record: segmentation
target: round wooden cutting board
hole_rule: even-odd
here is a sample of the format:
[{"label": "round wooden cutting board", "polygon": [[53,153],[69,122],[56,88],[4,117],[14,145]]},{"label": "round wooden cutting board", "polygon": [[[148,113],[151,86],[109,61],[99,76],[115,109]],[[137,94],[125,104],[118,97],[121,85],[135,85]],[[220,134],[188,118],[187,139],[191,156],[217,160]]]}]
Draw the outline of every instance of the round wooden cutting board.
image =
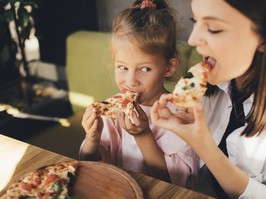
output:
[{"label": "round wooden cutting board", "polygon": [[84,199],[95,198],[112,198],[117,199],[121,198],[134,199],[142,199],[143,197],[142,192],[139,186],[135,180],[127,173],[121,169],[112,165],[100,162],[79,161],[79,167],[77,175],[75,179],[74,188],[75,195],[80,196]]}]

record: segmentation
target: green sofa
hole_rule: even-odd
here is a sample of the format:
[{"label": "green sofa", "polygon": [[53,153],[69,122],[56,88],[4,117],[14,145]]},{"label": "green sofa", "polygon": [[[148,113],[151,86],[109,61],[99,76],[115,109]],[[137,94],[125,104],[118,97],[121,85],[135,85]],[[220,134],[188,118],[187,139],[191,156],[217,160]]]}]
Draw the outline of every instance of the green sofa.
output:
[{"label": "green sofa", "polygon": [[[79,31],[70,35],[67,39],[67,58],[66,62],[67,64],[66,68],[69,91],[69,98],[75,113],[84,110],[91,102],[105,99],[113,95],[118,92],[114,80],[109,42],[111,33],[83,31]],[[180,65],[174,77],[178,79],[187,71],[189,66],[193,65],[201,60],[201,58],[197,53],[195,49],[189,46],[186,42],[178,41],[177,44],[177,48],[180,53],[179,57],[180,59]],[[166,82],[165,87],[171,91],[176,83],[174,82]]]}]

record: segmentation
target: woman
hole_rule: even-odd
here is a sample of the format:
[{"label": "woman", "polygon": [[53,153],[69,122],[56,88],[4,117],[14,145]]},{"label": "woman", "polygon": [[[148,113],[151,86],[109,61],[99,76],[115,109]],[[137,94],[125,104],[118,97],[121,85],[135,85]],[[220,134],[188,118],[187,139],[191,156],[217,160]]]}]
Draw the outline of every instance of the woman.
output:
[{"label": "woman", "polygon": [[[191,6],[193,14],[194,27],[189,39],[189,44],[196,47],[198,51],[211,66],[208,80],[209,86],[202,103],[196,104],[193,108],[193,113],[183,113],[194,115],[194,122],[189,124],[182,123],[181,115],[172,114],[166,106],[168,100],[172,96],[164,95],[154,105],[151,111],[151,119],[154,124],[172,131],[186,141],[196,152],[206,166],[201,168],[201,172],[207,167],[229,197],[246,198],[265,198],[266,194],[266,116],[265,108],[266,94],[266,63],[265,48],[266,26],[266,2],[262,0],[192,0]],[[216,197],[222,198],[226,197],[213,180],[216,193]]]}]

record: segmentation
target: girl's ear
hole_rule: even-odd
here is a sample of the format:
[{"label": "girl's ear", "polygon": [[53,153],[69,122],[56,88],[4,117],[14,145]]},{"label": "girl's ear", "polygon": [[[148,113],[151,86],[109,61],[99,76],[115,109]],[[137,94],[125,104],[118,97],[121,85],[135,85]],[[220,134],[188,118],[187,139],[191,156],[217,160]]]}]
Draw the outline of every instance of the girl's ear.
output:
[{"label": "girl's ear", "polygon": [[174,74],[177,69],[177,68],[179,64],[179,60],[177,58],[173,58],[169,60],[166,72],[165,73],[165,77],[169,77]]}]

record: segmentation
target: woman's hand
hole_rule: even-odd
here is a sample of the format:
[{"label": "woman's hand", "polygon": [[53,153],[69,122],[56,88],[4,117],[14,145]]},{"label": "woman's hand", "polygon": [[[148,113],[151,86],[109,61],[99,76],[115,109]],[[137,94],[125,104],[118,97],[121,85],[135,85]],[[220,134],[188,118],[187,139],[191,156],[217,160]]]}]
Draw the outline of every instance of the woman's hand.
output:
[{"label": "woman's hand", "polygon": [[119,116],[119,121],[121,125],[122,128],[130,134],[135,137],[135,136],[139,136],[147,132],[150,132],[149,123],[148,118],[146,114],[139,105],[140,104],[135,103],[135,108],[137,112],[133,111],[132,116],[132,118],[128,118],[124,113],[121,113]]},{"label": "woman's hand", "polygon": [[90,105],[86,110],[84,114],[82,119],[82,123],[81,123],[86,133],[86,139],[87,139],[92,142],[100,142],[101,135],[103,128],[103,123],[102,118],[97,116],[97,112],[96,108],[92,105]]},{"label": "woman's hand", "polygon": [[[190,115],[188,118],[187,113],[181,114],[183,113],[176,113],[178,114],[173,113],[168,109],[167,104],[171,97],[172,96],[168,94],[164,94],[166,95],[162,95],[159,101],[155,102],[151,110],[151,121],[156,125],[169,130],[173,132],[182,138],[194,148],[202,144],[202,142],[211,139],[212,141],[212,137],[207,125],[205,118],[204,111],[201,104],[197,103],[193,109],[192,108],[193,113],[188,114]],[[192,114],[195,116],[191,116],[190,114]]]}]

